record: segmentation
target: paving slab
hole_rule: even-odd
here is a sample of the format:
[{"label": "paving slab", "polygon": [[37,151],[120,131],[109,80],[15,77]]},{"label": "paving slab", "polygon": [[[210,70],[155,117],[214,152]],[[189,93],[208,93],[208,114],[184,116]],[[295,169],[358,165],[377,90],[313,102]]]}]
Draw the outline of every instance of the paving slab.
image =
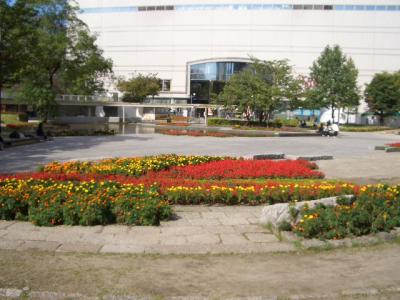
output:
[{"label": "paving slab", "polygon": [[[192,219],[188,219],[189,223],[195,226],[208,226],[217,225],[221,225],[221,219],[203,218],[194,218]],[[225,219],[224,217],[223,219]]]},{"label": "paving slab", "polygon": [[7,250],[15,250],[21,246],[24,242],[25,241],[17,240],[11,240],[0,238],[0,249]]},{"label": "paving slab", "polygon": [[0,230],[4,230],[11,226],[12,225],[16,223],[17,222],[11,221],[4,221],[0,220]]},{"label": "paving slab", "polygon": [[61,244],[57,242],[39,241],[31,241],[27,240],[16,249],[19,250],[31,250],[50,251],[55,251]]},{"label": "paving slab", "polygon": [[93,244],[77,242],[70,243],[66,242],[68,243],[62,243],[60,247],[56,249],[56,252],[70,252],[89,253],[97,253],[100,249],[103,246]]},{"label": "paving slab", "polygon": [[232,227],[236,233],[261,233],[268,232],[266,229],[259,225],[236,225]]},{"label": "paving slab", "polygon": [[202,234],[200,234],[187,236],[188,242],[192,244],[199,244],[203,245],[212,244],[216,244],[220,243],[220,239],[217,234],[204,233]]},{"label": "paving slab", "polygon": [[248,243],[248,241],[242,234],[234,233],[225,233],[219,235],[222,242],[222,244],[226,245],[239,244],[244,244]]},{"label": "paving slab", "polygon": [[265,245],[276,243],[284,250],[288,247],[280,242],[273,236],[267,233],[266,229],[258,225],[250,225],[249,219],[256,218],[248,216],[256,215],[262,208],[239,206],[190,206],[189,210],[179,211],[182,206],[174,207],[176,214],[175,219],[167,222],[162,222],[161,226],[135,226],[115,225],[87,227],[83,226],[72,226],[38,227],[26,222],[2,222],[2,228],[0,232],[0,249],[10,249],[23,250],[34,249],[46,251],[68,252],[111,253],[193,253],[230,253],[234,250],[240,253],[270,251],[270,249],[278,249],[278,246]]},{"label": "paving slab", "polygon": [[238,218],[240,217],[235,218],[231,218],[227,217],[228,218],[221,218],[217,219],[222,223],[220,224],[227,225],[246,225],[250,224],[248,220],[245,218]]},{"label": "paving slab", "polygon": [[160,239],[160,245],[166,245],[170,246],[177,245],[186,245],[188,244],[188,240],[187,237],[183,236],[162,236]]},{"label": "paving slab", "polygon": [[276,242],[276,238],[273,234],[267,233],[247,233],[243,234],[248,238],[249,241],[263,243],[270,242],[274,243]]}]

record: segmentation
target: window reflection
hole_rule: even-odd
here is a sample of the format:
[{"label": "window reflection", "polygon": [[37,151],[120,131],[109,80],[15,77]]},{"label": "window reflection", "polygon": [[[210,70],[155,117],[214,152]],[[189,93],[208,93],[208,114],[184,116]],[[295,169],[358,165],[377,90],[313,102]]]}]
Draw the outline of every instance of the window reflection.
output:
[{"label": "window reflection", "polygon": [[244,69],[249,64],[244,62],[226,62],[212,62],[190,65],[190,94],[195,96],[191,97],[193,103],[208,103],[213,95],[219,94],[222,90],[226,82],[230,79],[232,75]]}]

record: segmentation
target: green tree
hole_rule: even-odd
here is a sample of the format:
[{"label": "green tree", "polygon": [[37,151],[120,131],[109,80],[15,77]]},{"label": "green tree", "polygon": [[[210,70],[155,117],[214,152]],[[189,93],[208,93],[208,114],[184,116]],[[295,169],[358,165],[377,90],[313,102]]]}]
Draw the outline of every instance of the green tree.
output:
[{"label": "green tree", "polygon": [[315,103],[314,107],[329,107],[332,112],[332,120],[334,121],[335,110],[338,109],[340,114],[340,108],[349,107],[353,107],[359,105],[360,95],[359,89],[357,85],[357,80],[358,72],[352,59],[345,56],[339,46],[335,45],[334,47],[326,46],[326,47],[318,59],[312,64],[310,76],[315,83],[315,85],[308,94],[308,100]]},{"label": "green tree", "polygon": [[[22,67],[29,61],[31,46],[35,44],[34,34],[33,34],[36,23],[36,14],[33,8],[29,5],[29,1],[24,1],[20,0],[15,2],[14,1],[0,0],[0,109],[1,107],[2,94],[4,90],[11,87],[19,81]],[[1,108],[0,110],[0,120],[1,118]],[[0,127],[0,134],[1,132],[1,125]]]},{"label": "green tree", "polygon": [[76,15],[77,8],[71,5],[69,0],[30,0],[37,14],[37,24],[35,30],[36,45],[30,49],[30,62],[23,67],[23,77],[19,85],[20,98],[33,104],[43,120],[47,120],[48,116],[54,114],[57,104],[55,100],[56,94],[90,94],[103,91],[103,79],[111,73],[112,61],[103,58],[102,52],[95,44],[96,38],[89,31],[87,27]]},{"label": "green tree", "polygon": [[273,115],[274,111],[284,108],[287,103],[291,103],[298,100],[301,96],[302,87],[301,86],[301,81],[295,78],[292,73],[292,69],[286,60],[264,61],[252,58],[252,62],[249,67],[232,76],[225,86],[223,91],[220,95],[220,98],[225,105],[230,106],[236,106],[246,117],[250,122],[251,113],[255,112],[261,124],[264,120],[268,124]]},{"label": "green tree", "polygon": [[145,100],[149,96],[153,97],[159,93],[161,89],[161,79],[157,78],[155,74],[144,75],[140,73],[128,80],[120,79],[117,84],[117,87],[119,91],[123,92],[123,96],[122,100],[128,102],[141,102]]},{"label": "green tree", "polygon": [[371,82],[366,86],[365,93],[365,99],[368,104],[369,108],[372,112],[380,117],[380,123],[383,124],[385,115],[386,116],[400,111],[400,72],[390,73],[384,72],[375,74]]}]

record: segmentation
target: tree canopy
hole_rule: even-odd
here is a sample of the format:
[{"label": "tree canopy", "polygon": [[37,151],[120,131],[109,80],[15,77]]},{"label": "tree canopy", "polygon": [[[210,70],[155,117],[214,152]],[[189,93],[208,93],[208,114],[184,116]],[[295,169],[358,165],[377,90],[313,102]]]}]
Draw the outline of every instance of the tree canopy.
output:
[{"label": "tree canopy", "polygon": [[140,73],[127,80],[121,78],[118,82],[117,87],[119,91],[123,92],[122,100],[128,102],[141,102],[143,101],[149,96],[155,97],[160,92],[161,88],[161,80],[154,74],[144,75]]},{"label": "tree canopy", "polygon": [[334,114],[336,109],[358,106],[360,99],[360,93],[357,84],[358,71],[352,59],[345,56],[339,46],[336,45],[332,47],[327,46],[316,61],[315,60],[311,68],[310,78],[316,84],[307,92],[307,97],[309,104],[313,107],[329,107],[332,111],[332,121],[334,121]]},{"label": "tree canopy", "polygon": [[376,114],[380,116],[380,122],[382,123],[385,116],[395,113],[400,111],[400,71],[393,73],[384,72],[375,74],[373,78],[370,83],[366,86],[365,93],[365,98],[370,110],[371,111]]},{"label": "tree canopy", "polygon": [[32,103],[45,120],[50,112],[54,112],[56,104],[55,99],[56,94],[91,94],[103,91],[103,79],[112,74],[112,61],[103,57],[103,52],[96,46],[96,37],[90,33],[88,28],[77,16],[77,7],[73,6],[71,1],[65,0],[18,0],[11,2],[0,0],[2,12],[6,15],[8,22],[2,30],[7,31],[9,36],[8,40],[22,42],[10,42],[1,44],[1,53],[6,53],[6,59],[1,61],[1,67],[7,69],[6,75],[13,80],[0,78],[0,83],[11,85],[19,92],[19,98]]},{"label": "tree canopy", "polygon": [[300,80],[295,78],[292,73],[292,68],[286,60],[262,61],[252,57],[252,63],[246,68],[240,72],[232,76],[225,86],[219,98],[228,106],[235,106],[250,120],[252,113],[256,114],[261,124],[264,120],[268,123],[275,111],[282,108],[288,103],[298,100],[301,96],[302,89]]}]

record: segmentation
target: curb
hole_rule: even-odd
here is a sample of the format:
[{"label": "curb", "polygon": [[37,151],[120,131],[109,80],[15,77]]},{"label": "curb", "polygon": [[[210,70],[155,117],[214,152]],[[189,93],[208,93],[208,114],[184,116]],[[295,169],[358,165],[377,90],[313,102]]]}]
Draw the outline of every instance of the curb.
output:
[{"label": "curb", "polygon": [[[0,298],[4,297],[7,299],[20,299],[57,300],[65,299],[74,300],[145,300],[150,300],[155,298],[152,296],[122,295],[116,295],[110,294],[103,296],[89,296],[79,293],[68,293],[44,291],[32,291],[27,287],[22,289],[0,288]],[[380,295],[391,294],[400,294],[400,286],[396,286],[380,289],[369,287],[365,288],[344,290],[336,293],[331,293],[327,294],[323,293],[319,294],[294,294],[286,296],[267,295],[261,296],[248,296],[223,298],[221,299],[234,300],[268,300],[289,299],[293,300],[308,299],[336,299],[346,297],[379,297]],[[214,297],[194,296],[174,296],[170,297],[164,297],[161,299],[170,300],[208,300],[215,299]]]}]

